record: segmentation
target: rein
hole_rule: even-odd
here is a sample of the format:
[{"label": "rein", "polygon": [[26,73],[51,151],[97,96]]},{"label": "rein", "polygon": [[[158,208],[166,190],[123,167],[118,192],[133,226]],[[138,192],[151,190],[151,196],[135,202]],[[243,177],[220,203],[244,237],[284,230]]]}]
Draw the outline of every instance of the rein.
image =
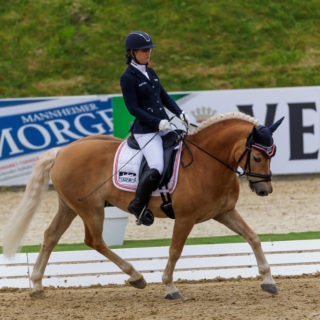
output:
[{"label": "rein", "polygon": [[[232,171],[236,173],[240,176],[244,174],[235,169],[227,163],[221,160],[198,145],[193,142],[185,137],[184,136],[183,142],[187,148],[189,152],[191,152],[186,143],[184,142],[186,141],[191,144],[197,148],[201,151],[217,161],[225,166]],[[241,156],[238,162],[240,162],[243,157],[247,151],[246,149]],[[188,163],[190,164],[183,166],[186,167],[192,163]]]},{"label": "rein", "polygon": [[[198,149],[226,167],[227,168],[235,173],[240,177],[245,175],[249,177],[261,178],[261,180],[254,181],[250,180],[248,181],[252,184],[254,184],[260,182],[264,182],[271,181],[271,177],[272,175],[271,173],[267,175],[251,172],[250,163],[250,158],[252,145],[253,143],[252,138],[249,134],[249,136],[247,139],[246,148],[238,160],[236,166],[237,169],[239,165],[239,164],[245,155],[246,155],[246,160],[244,168],[242,173],[230,165],[209,152],[201,147],[197,144],[186,138],[186,136],[182,137],[182,140],[187,149],[190,153],[192,157],[192,155],[191,151],[187,145],[186,142],[190,143]],[[193,161],[193,156],[191,162],[187,165],[182,164],[184,168],[190,165]]]}]

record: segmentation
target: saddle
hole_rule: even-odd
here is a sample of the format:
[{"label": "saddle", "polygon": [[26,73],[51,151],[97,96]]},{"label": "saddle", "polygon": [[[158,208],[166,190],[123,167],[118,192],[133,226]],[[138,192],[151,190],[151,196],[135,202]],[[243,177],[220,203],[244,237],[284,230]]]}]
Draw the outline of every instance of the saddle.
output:
[{"label": "saddle", "polygon": [[[164,169],[158,186],[163,203],[161,204],[161,208],[168,217],[174,219],[175,217],[174,213],[170,194],[168,190],[168,184],[173,173],[174,168],[174,164],[179,147],[179,143],[184,132],[183,130],[174,130],[162,137],[164,153]],[[127,139],[127,143],[130,148],[137,150],[141,149],[138,144],[133,135],[130,135]],[[146,171],[150,169],[146,160],[143,156],[139,172],[139,178]]]}]

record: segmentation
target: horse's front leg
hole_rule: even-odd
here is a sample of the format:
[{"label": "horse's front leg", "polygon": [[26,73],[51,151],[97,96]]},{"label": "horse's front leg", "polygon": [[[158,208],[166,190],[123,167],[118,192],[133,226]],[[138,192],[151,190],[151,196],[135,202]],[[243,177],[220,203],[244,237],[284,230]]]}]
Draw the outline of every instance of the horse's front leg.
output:
[{"label": "horse's front leg", "polygon": [[186,240],[195,222],[188,221],[182,220],[184,221],[175,220],[173,234],[169,252],[169,258],[165,269],[163,274],[162,281],[166,288],[166,293],[165,298],[171,300],[176,299],[183,298],[183,296],[178,290],[175,286],[173,282],[173,274],[175,267],[176,263],[180,257]]},{"label": "horse's front leg", "polygon": [[263,290],[273,294],[277,294],[278,293],[276,285],[271,273],[270,267],[266,259],[261,247],[261,243],[257,235],[246,223],[239,214],[235,208],[234,210],[221,214],[213,219],[223,224],[229,228],[243,237],[250,245],[255,255],[257,261],[259,272],[263,279],[261,286]]}]

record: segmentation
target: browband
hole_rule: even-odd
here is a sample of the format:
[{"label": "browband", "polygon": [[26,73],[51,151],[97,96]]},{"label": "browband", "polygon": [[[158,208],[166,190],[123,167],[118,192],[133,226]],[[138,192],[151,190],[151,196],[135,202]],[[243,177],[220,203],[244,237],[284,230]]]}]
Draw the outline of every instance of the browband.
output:
[{"label": "browband", "polygon": [[255,143],[256,144],[252,144],[251,147],[258,151],[259,151],[265,156],[269,159],[273,157],[274,156],[276,152],[276,147],[274,143],[272,146],[265,146]]}]

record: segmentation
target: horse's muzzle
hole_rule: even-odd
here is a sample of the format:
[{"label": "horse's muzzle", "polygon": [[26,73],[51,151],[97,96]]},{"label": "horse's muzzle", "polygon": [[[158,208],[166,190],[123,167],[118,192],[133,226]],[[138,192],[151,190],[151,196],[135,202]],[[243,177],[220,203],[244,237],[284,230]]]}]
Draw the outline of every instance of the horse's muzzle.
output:
[{"label": "horse's muzzle", "polygon": [[271,182],[267,182],[263,181],[258,182],[250,181],[249,179],[249,185],[251,190],[257,194],[259,196],[266,196],[272,193],[273,190]]}]

